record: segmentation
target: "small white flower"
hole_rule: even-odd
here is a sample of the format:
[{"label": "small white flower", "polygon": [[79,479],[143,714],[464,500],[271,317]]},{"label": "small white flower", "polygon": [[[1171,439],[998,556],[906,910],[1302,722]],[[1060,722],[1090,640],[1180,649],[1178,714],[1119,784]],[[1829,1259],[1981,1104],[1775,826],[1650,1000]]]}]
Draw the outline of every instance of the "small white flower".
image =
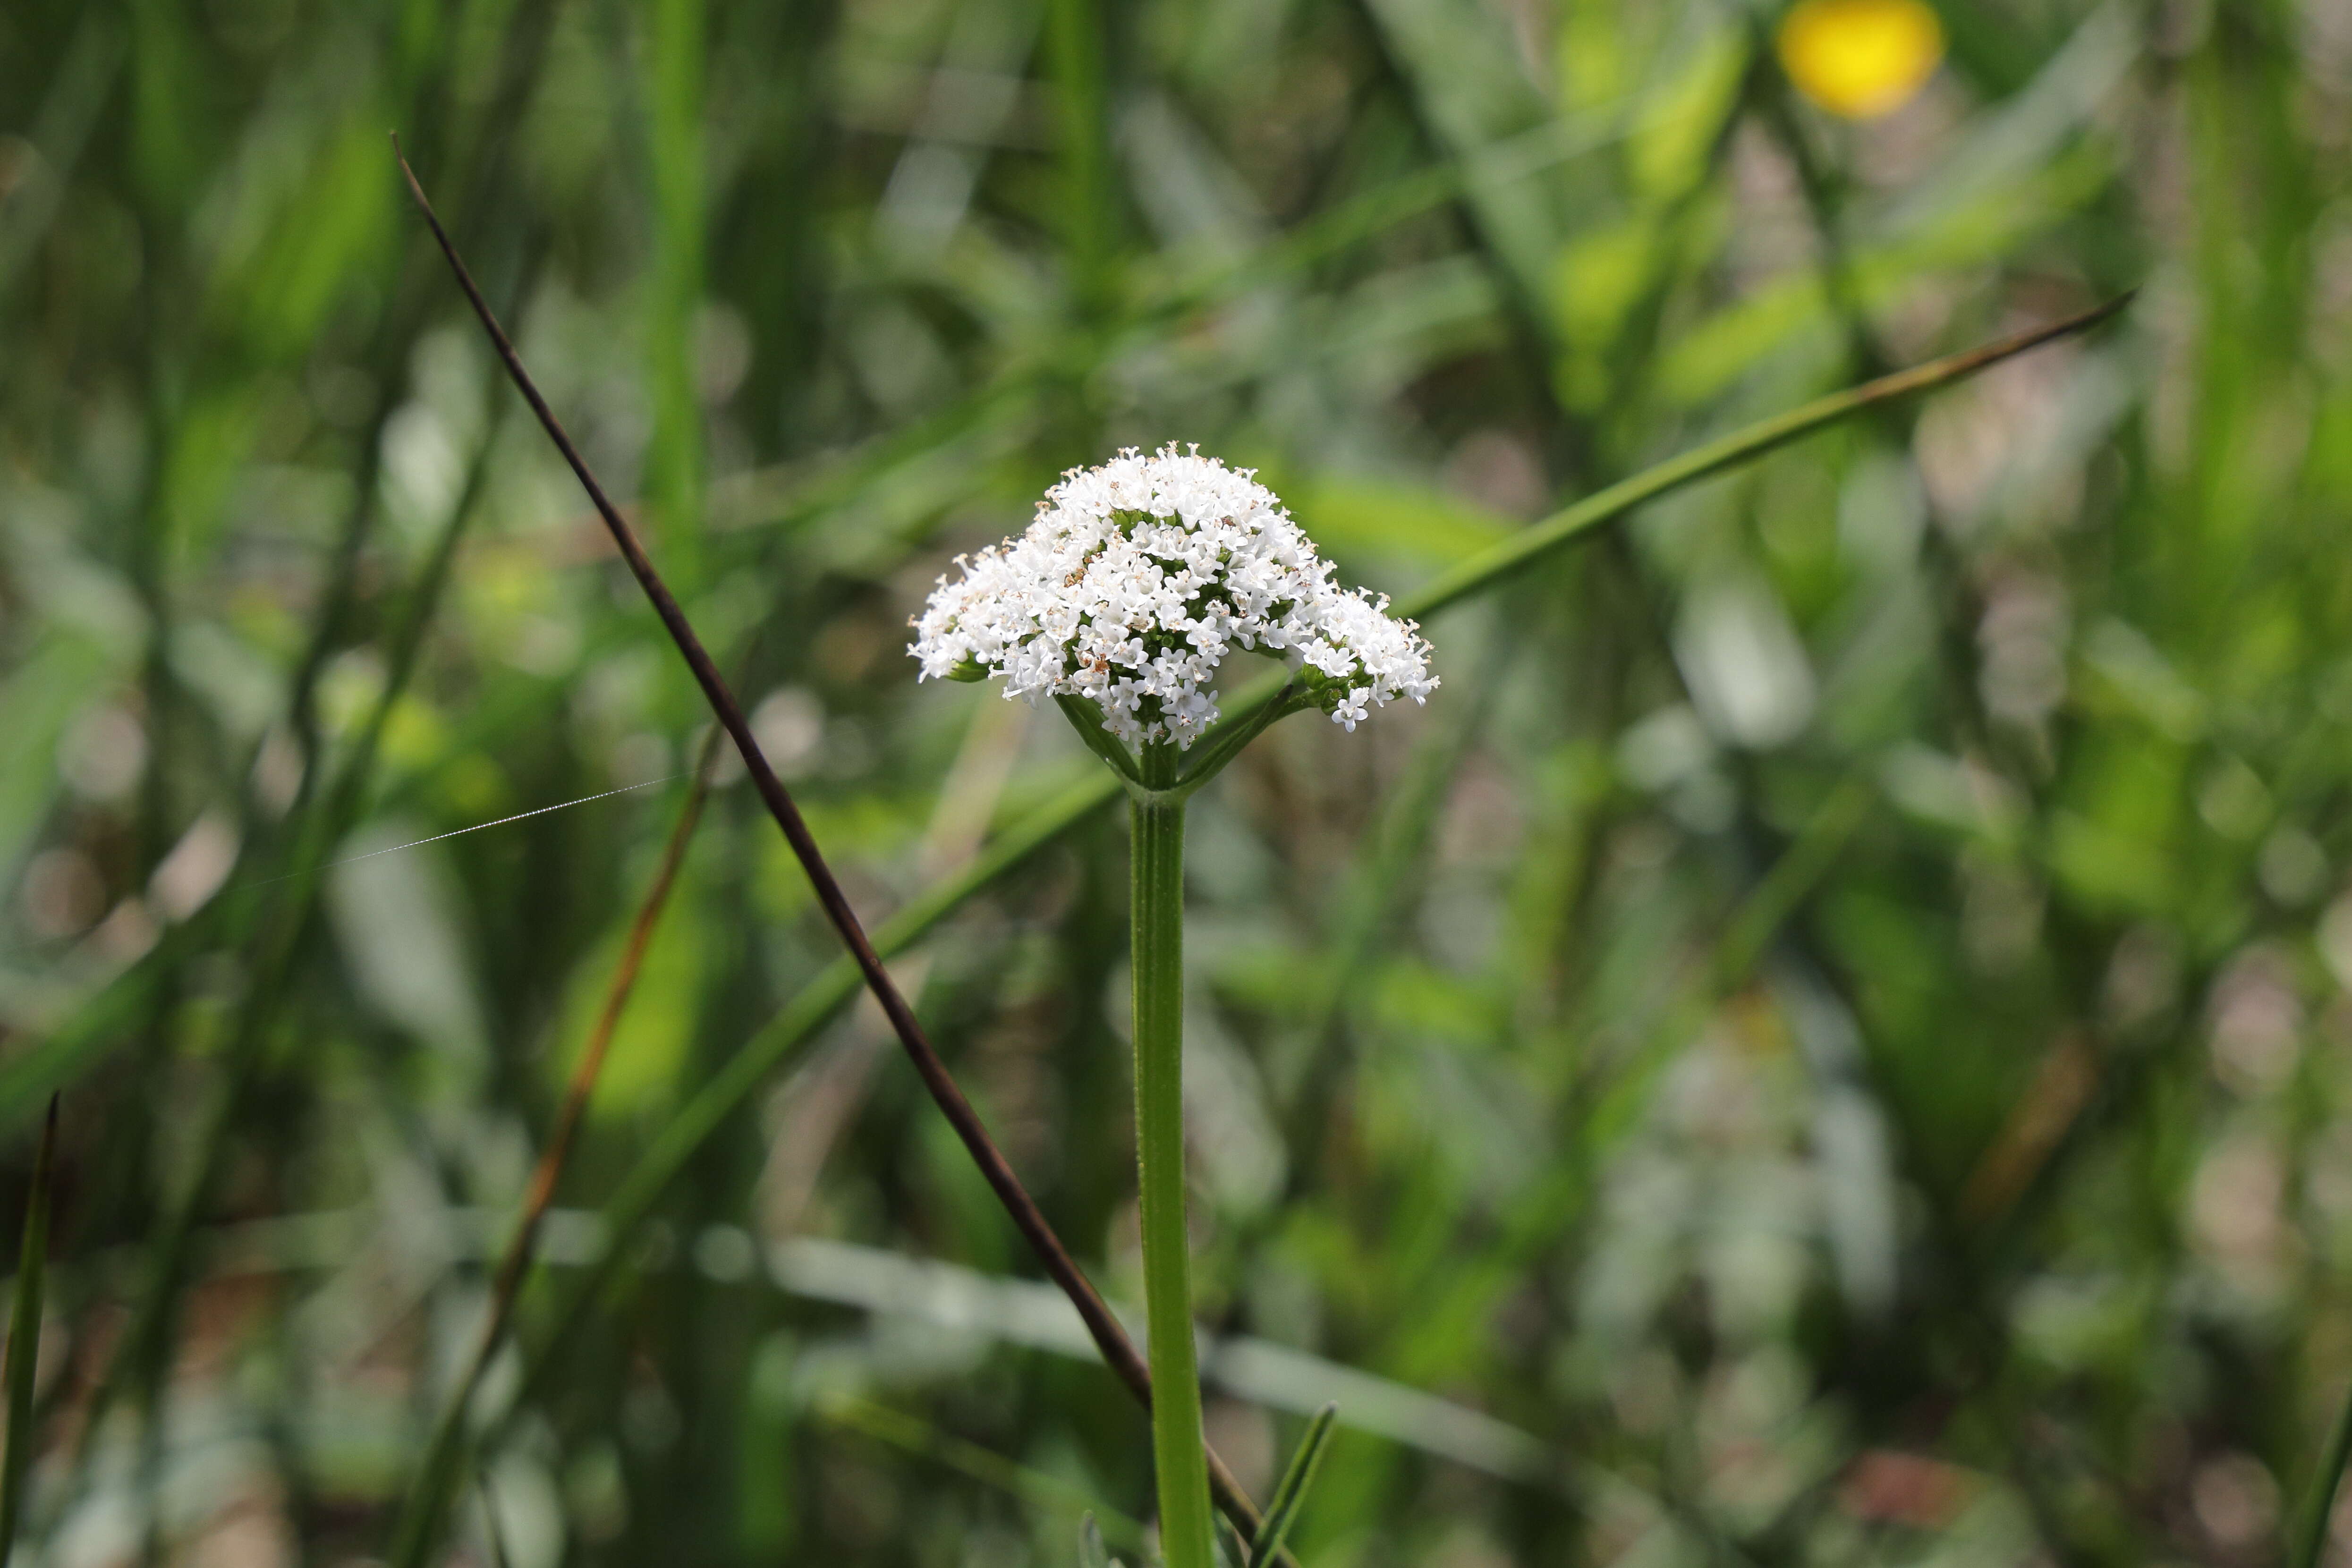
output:
[{"label": "small white flower", "polygon": [[1097,704],[1107,730],[1129,747],[1171,740],[1186,747],[1220,716],[1212,683],[1231,648],[1286,652],[1313,701],[1348,729],[1399,695],[1421,702],[1440,683],[1428,670],[1430,649],[1414,622],[1390,618],[1385,597],[1334,587],[1326,563],[1273,494],[1244,472],[1170,444],[1147,457],[1129,448],[1101,467],[1069,471],[1039,504],[1037,518],[1022,537],[956,560],[962,575],[938,580],[909,647],[926,678],[1003,677],[1007,696],[1071,695]]}]

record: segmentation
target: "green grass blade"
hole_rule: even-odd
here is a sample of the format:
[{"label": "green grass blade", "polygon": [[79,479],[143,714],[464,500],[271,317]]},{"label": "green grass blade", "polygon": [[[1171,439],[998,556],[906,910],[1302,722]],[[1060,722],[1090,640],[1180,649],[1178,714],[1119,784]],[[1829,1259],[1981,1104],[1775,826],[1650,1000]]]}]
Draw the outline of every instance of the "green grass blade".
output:
[{"label": "green grass blade", "polygon": [[702,0],[656,0],[649,11],[643,57],[653,220],[647,381],[654,425],[646,455],[646,501],[666,569],[678,591],[690,595],[702,580],[700,537],[706,464],[694,364],[695,319],[706,285],[704,99],[707,20]]},{"label": "green grass blade", "polygon": [[1272,1563],[1280,1552],[1310,1490],[1336,1427],[1337,1404],[1326,1404],[1312,1418],[1268,1506],[1249,1560],[1253,1567]]},{"label": "green grass blade", "polygon": [[1103,19],[1094,0],[1047,0],[1045,31],[1046,55],[1056,91],[1058,150],[1061,157],[1063,244],[1077,302],[1090,314],[1109,301],[1112,256],[1117,241],[1108,85],[1107,81]]},{"label": "green grass blade", "polygon": [[7,1412],[5,1458],[0,1458],[0,1557],[13,1549],[21,1516],[23,1490],[34,1447],[33,1415],[52,1193],[58,1105],[53,1094],[38,1150],[27,1200],[15,1301],[12,1309],[5,1369]]},{"label": "green grass blade", "polygon": [[1835,786],[1808,819],[1764,877],[1749,892],[1723,932],[1715,955],[1713,981],[1717,994],[1727,994],[1750,974],[1769,943],[1811,893],[1864,821],[1876,800],[1875,789],[1863,778],[1851,776]]},{"label": "green grass blade", "polygon": [[487,1469],[478,1470],[477,1481],[482,1503],[486,1536],[490,1552],[493,1568],[508,1568],[510,1560],[505,1547],[491,1478]]},{"label": "green grass blade", "polygon": [[1093,1513],[1089,1511],[1081,1516],[1079,1533],[1079,1568],[1114,1568],[1101,1531]]},{"label": "green grass blade", "polygon": [[2290,1568],[2317,1568],[2326,1550],[2334,1504],[2347,1462],[2352,1462],[2352,1391],[2348,1391],[2335,1423],[2296,1528],[2296,1532],[2289,1560]]}]

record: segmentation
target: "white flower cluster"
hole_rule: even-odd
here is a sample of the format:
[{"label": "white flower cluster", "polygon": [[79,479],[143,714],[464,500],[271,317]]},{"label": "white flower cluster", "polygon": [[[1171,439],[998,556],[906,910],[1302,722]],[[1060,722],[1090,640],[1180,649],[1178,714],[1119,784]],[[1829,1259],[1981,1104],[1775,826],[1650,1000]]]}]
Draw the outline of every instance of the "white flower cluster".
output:
[{"label": "white flower cluster", "polygon": [[1129,448],[1101,467],[1070,471],[1039,503],[1037,518],[1022,537],[959,559],[960,579],[940,578],[908,648],[928,677],[975,680],[1003,674],[1008,696],[1070,695],[1099,705],[1107,731],[1129,746],[1170,740],[1187,747],[1219,715],[1212,682],[1230,648],[1287,653],[1314,703],[1351,731],[1370,711],[1401,695],[1421,702],[1438,685],[1415,623],[1389,617],[1386,599],[1333,586],[1331,570],[1275,496],[1251,476],[1171,444],[1146,457]]}]

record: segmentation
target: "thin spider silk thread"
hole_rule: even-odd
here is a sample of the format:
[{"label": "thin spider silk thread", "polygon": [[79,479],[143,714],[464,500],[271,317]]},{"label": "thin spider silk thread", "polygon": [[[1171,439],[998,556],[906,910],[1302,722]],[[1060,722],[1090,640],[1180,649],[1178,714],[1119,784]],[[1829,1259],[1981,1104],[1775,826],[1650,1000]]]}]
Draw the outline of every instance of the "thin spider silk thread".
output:
[{"label": "thin spider silk thread", "polygon": [[[298,872],[235,884],[217,890],[213,898],[268,886],[305,874],[310,874],[399,852],[409,850],[675,781],[691,776],[689,770],[540,808],[471,826],[321,863],[310,873]],[[86,936],[106,924],[105,917],[87,926],[11,949],[0,950],[0,957],[11,957]]]},{"label": "thin spider silk thread", "polygon": [[[315,871],[323,871],[444,841],[687,778],[689,772],[679,773],[519,813],[466,828],[321,863]],[[307,873],[299,872],[242,883],[220,891],[230,893],[269,885]]]}]

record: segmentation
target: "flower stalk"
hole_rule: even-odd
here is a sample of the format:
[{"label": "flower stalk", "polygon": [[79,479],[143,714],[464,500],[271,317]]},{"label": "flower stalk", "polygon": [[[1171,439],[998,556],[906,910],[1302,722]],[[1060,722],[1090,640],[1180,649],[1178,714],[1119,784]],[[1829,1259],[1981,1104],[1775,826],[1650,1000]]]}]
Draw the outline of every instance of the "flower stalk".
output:
[{"label": "flower stalk", "polygon": [[1210,1504],[1202,1443],[1202,1419],[1190,1301],[1182,1088],[1182,958],[1183,803],[1166,792],[1176,782],[1176,747],[1160,742],[1147,747],[1142,758],[1143,788],[1131,797],[1130,893],[1133,1041],[1140,1215],[1152,1402],[1153,1448],[1162,1550],[1170,1568],[1209,1568],[1213,1562]]},{"label": "flower stalk", "polygon": [[[1390,616],[1386,597],[1342,588],[1276,497],[1244,472],[1169,444],[1147,457],[1130,449],[1098,469],[1073,470],[1047,494],[1026,534],[959,559],[959,578],[943,577],[914,624],[913,653],[927,678],[1003,681],[1005,696],[1053,697],[1085,744],[1118,776],[1130,796],[1132,1005],[1137,1136],[1155,1474],[1167,1568],[1213,1568],[1215,1562],[1190,1291],[1182,1092],[1183,802],[1283,714],[1317,708],[1347,731],[1400,697],[1421,703],[1438,685],[1415,623]],[[1282,658],[1290,668],[1276,691],[1245,700],[1235,723],[1223,726],[1217,681],[1235,651]]]}]

